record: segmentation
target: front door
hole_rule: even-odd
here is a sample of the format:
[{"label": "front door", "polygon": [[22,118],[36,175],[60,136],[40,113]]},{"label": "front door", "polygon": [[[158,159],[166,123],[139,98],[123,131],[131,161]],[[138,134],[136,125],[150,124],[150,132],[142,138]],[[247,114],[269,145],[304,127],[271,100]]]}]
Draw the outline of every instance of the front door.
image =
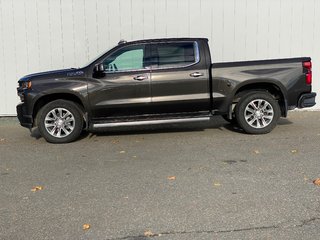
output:
[{"label": "front door", "polygon": [[135,45],[125,46],[116,50],[104,59],[102,63],[103,63],[105,71],[95,76],[95,89],[89,93],[89,97],[92,109],[92,114],[94,119],[104,118],[121,117],[144,114],[151,101],[151,95],[150,84],[151,80],[150,73],[150,69],[147,65],[146,57],[147,47],[146,43],[140,45]]}]

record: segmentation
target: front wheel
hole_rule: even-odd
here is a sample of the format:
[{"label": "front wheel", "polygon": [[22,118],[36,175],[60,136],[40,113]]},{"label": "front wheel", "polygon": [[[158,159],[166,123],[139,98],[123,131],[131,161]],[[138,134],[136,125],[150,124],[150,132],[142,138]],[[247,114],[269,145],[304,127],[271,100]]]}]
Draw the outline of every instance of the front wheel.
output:
[{"label": "front wheel", "polygon": [[37,121],[38,119],[38,128],[40,133],[48,142],[55,143],[66,143],[71,142],[78,138],[82,131],[83,123],[83,119],[79,107],[74,103],[70,101],[64,100],[56,100],[49,103],[42,107],[38,114]]},{"label": "front wheel", "polygon": [[280,108],[278,103],[269,93],[261,92],[253,92],[255,93],[250,93],[242,97],[238,103],[235,110],[236,116],[237,121],[240,127],[246,132],[252,134],[263,134],[268,133],[273,130],[277,123],[280,116]]}]

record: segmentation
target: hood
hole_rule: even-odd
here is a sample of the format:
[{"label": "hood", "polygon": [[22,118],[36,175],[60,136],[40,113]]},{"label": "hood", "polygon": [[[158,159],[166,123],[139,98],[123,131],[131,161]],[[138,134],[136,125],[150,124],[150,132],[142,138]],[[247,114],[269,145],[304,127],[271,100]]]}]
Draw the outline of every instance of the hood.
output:
[{"label": "hood", "polygon": [[19,81],[26,81],[38,79],[58,78],[65,77],[80,76],[84,74],[84,71],[81,69],[69,68],[71,69],[64,69],[51,71],[43,72],[36,73],[27,75],[21,78]]}]

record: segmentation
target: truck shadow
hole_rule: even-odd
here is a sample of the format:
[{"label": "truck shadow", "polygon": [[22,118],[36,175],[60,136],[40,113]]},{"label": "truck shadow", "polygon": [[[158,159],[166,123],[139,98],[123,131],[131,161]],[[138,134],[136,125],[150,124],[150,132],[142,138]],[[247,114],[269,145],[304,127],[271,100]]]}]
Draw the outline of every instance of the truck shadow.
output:
[{"label": "truck shadow", "polygon": [[[104,130],[100,132],[95,131],[90,133],[85,131],[83,131],[79,139],[90,138],[94,135],[97,136],[109,136],[126,135],[149,134],[173,133],[176,132],[196,132],[203,131],[207,129],[217,129],[222,131],[226,129],[230,131],[238,133],[245,134],[245,132],[236,124],[232,124],[226,121],[220,116],[213,116],[210,121],[206,122],[191,123],[169,124],[164,125],[144,126],[120,127],[112,128]],[[35,128],[31,130],[30,136],[38,140],[41,136],[38,129]],[[280,118],[278,125],[289,125],[293,123],[289,120],[284,118]]]}]

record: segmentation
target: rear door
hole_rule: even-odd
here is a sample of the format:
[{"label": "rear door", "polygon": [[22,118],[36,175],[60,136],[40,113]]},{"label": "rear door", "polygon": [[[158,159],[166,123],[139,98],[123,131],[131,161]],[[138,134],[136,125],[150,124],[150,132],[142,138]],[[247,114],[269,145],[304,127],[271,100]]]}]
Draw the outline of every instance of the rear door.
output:
[{"label": "rear door", "polygon": [[151,85],[151,94],[152,108],[159,113],[191,113],[205,111],[209,111],[210,104],[209,83],[209,74],[204,57],[200,57],[200,51],[198,43],[195,41],[179,41],[175,42],[167,42],[151,44],[151,60],[152,64]]}]

